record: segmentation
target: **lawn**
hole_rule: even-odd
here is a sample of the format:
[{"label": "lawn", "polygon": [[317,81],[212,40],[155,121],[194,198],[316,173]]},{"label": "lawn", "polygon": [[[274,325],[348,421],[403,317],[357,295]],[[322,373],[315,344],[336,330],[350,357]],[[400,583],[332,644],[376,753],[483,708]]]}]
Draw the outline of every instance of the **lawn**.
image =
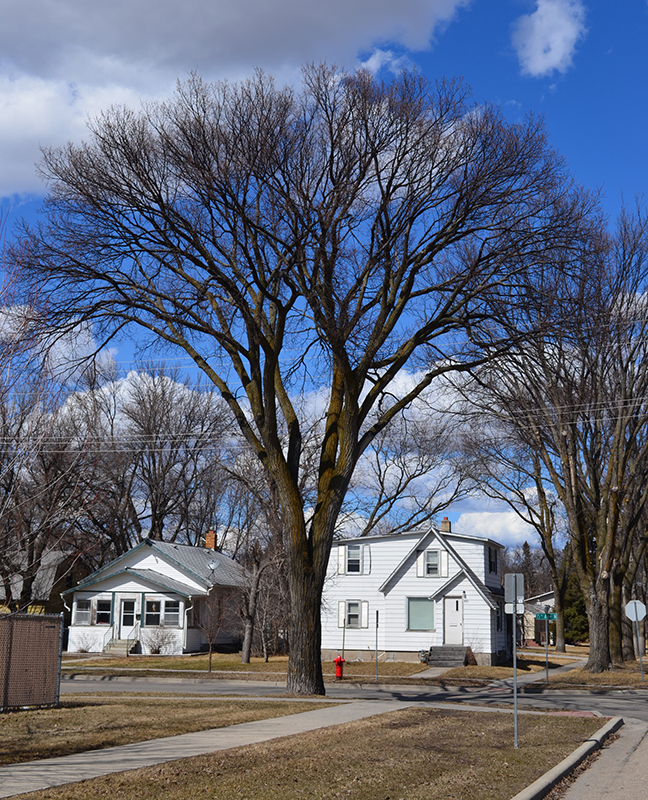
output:
[{"label": "lawn", "polygon": [[[513,676],[513,664],[501,666],[468,666],[454,668],[445,672],[440,676],[438,680],[457,679],[494,680],[505,679]],[[536,673],[545,670],[545,658],[526,655],[517,659],[518,673],[523,674]],[[549,660],[549,671],[574,661],[553,656]]]},{"label": "lawn", "polygon": [[412,708],[344,725],[338,729],[328,729],[104,777],[20,796],[26,800],[83,800],[106,797],[116,800],[195,800],[198,796],[218,800],[304,800],[335,800],[340,797],[355,800],[440,800],[454,797],[463,800],[504,800],[513,796],[562,759],[602,726],[603,719],[544,715],[520,717],[520,748],[513,749],[512,715]]},{"label": "lawn", "polygon": [[112,697],[88,699],[80,696],[71,700],[68,695],[59,708],[8,712],[0,715],[0,765],[64,755],[151,739],[215,728],[302,712],[334,703],[282,702],[228,700],[205,698],[185,700],[165,699],[124,699]]},{"label": "lawn", "polygon": [[[101,671],[115,671],[122,673],[131,670],[172,670],[207,673],[208,656],[132,656],[128,658],[109,658],[101,657],[80,659],[77,654],[71,654],[63,659],[63,667],[66,672]],[[240,654],[213,654],[212,667],[214,672],[240,673],[236,677],[247,674],[260,678],[267,675],[284,679],[287,673],[288,656],[272,657],[267,663],[261,658],[253,658],[250,665],[240,664]],[[427,669],[427,665],[419,662],[379,662],[379,677],[389,677],[410,676]],[[347,661],[344,666],[346,677],[375,677],[375,662],[369,659],[365,661]],[[325,677],[333,677],[335,673],[335,665],[330,661],[324,661],[322,665]]]},{"label": "lawn", "polygon": [[550,684],[562,684],[572,686],[589,686],[594,687],[617,686],[641,688],[648,689],[648,659],[644,659],[644,672],[645,682],[641,682],[641,671],[639,662],[628,662],[623,665],[602,673],[594,673],[581,669],[575,669],[560,675],[550,676]]}]

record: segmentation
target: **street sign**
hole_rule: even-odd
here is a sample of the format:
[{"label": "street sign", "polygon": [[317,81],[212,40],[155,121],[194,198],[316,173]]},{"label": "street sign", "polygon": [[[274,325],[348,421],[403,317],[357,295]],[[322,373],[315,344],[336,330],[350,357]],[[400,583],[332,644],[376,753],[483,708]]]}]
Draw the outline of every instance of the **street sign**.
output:
[{"label": "street sign", "polygon": [[[516,603],[518,604],[510,603],[505,603],[504,609],[506,614],[520,614],[524,613],[524,607],[523,603]],[[517,606],[516,610],[513,606]]]},{"label": "street sign", "polygon": [[557,614],[555,613],[536,613],[535,618],[537,620],[557,620]]},{"label": "street sign", "polygon": [[504,576],[505,602],[508,603],[513,603],[524,604],[524,575],[516,573],[508,573]]},{"label": "street sign", "polygon": [[643,620],[646,615],[646,606],[641,601],[635,600],[630,600],[625,607],[625,615],[632,621],[637,622]]}]

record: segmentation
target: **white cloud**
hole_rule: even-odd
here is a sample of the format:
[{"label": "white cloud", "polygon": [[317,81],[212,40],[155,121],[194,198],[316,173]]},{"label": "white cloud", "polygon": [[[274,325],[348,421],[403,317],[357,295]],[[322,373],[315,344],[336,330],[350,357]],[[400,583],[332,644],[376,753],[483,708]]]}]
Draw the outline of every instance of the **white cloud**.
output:
[{"label": "white cloud", "polygon": [[350,68],[357,64],[358,53],[373,53],[366,62],[369,67],[398,69],[398,57],[380,48],[386,41],[411,51],[427,49],[437,28],[448,23],[465,0],[330,0],[327,4],[288,0],[239,0],[235,3],[215,0],[117,0],[110,3],[89,3],[85,0],[26,0],[4,8],[0,37],[0,196],[43,191],[32,166],[39,160],[38,145],[54,145],[83,137],[85,117],[117,101],[137,106],[140,99],[168,96],[175,80],[194,70],[209,78],[238,79],[259,66],[276,75],[279,81],[294,82],[303,62],[324,60]]},{"label": "white cloud", "polygon": [[484,511],[482,512],[467,512],[460,515],[456,525],[456,531],[460,533],[491,538],[509,547],[516,547],[522,545],[526,539],[531,545],[536,544],[534,529],[522,521],[514,511]]},{"label": "white cloud", "polygon": [[581,0],[537,0],[537,8],[533,13],[520,17],[514,25],[512,41],[517,53],[523,73],[536,77],[548,75],[556,71],[563,73],[571,66],[574,52],[577,44],[585,35],[585,10]]}]

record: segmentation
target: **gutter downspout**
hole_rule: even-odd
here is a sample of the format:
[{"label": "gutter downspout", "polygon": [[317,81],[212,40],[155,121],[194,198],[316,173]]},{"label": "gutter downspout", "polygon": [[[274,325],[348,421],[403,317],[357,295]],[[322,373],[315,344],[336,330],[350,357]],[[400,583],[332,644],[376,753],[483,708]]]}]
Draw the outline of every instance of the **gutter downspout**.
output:
[{"label": "gutter downspout", "polygon": [[189,611],[193,610],[194,606],[193,604],[189,606],[185,605],[184,609],[183,642],[183,652],[186,652],[187,648],[187,640],[188,630],[187,619],[187,615]]}]

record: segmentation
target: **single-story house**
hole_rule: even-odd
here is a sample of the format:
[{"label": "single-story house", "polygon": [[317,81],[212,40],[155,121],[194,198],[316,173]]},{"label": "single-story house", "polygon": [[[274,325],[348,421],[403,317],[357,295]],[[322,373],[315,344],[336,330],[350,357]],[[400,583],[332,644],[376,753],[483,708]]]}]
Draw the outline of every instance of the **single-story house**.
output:
[{"label": "single-story house", "polygon": [[175,654],[205,650],[210,642],[217,646],[234,646],[240,638],[236,607],[246,583],[246,571],[224,553],[214,551],[215,539],[211,532],[206,537],[206,547],[197,547],[146,539],[126,553],[95,572],[61,596],[71,601],[72,622],[69,631],[68,652],[158,653]]},{"label": "single-story house", "polygon": [[[554,590],[550,591],[525,599],[522,638],[523,644],[527,646],[545,645],[545,622],[536,619],[536,614],[542,614],[554,611],[555,601]],[[552,644],[552,633],[550,629],[550,644]]]},{"label": "single-story house", "polygon": [[346,659],[372,659],[377,645],[379,658],[393,660],[418,660],[422,653],[448,647],[471,648],[478,662],[485,664],[497,663],[508,651],[507,622],[505,618],[501,566],[502,545],[490,539],[452,532],[449,519],[445,518],[440,526],[403,534],[339,540],[332,548],[322,606],[322,652],[325,659],[334,657],[344,649]]}]

